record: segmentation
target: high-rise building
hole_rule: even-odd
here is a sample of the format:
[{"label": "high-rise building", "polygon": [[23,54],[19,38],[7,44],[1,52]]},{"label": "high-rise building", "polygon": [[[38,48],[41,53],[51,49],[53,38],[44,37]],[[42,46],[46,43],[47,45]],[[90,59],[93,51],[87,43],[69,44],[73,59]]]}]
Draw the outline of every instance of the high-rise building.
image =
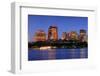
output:
[{"label": "high-rise building", "polygon": [[67,35],[66,40],[71,40],[71,32],[69,32],[65,35]]},{"label": "high-rise building", "polygon": [[50,26],[48,30],[48,39],[50,40],[54,40],[54,41],[58,40],[58,28],[55,26]]},{"label": "high-rise building", "polygon": [[80,31],[80,35],[86,35],[86,30],[82,29]]},{"label": "high-rise building", "polygon": [[63,32],[62,35],[61,39],[64,40],[66,40],[67,36],[66,32]]},{"label": "high-rise building", "polygon": [[71,33],[70,39],[73,40],[78,40],[78,36],[77,32],[73,31]]},{"label": "high-rise building", "polygon": [[38,30],[35,32],[34,41],[46,41],[46,33],[42,30]]},{"label": "high-rise building", "polygon": [[82,42],[87,42],[87,39],[86,30],[82,29],[80,30],[79,41]]}]

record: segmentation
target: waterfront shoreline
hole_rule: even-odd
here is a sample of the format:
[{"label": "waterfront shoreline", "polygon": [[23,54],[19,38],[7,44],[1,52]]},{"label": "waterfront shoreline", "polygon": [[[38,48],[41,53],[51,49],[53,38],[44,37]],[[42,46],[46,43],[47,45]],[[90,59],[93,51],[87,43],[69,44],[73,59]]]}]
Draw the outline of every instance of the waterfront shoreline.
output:
[{"label": "waterfront shoreline", "polygon": [[[48,50],[53,49],[57,50],[55,49],[85,49],[83,48],[51,48],[49,49],[44,49],[42,50]],[[38,48],[28,48],[31,49],[36,50],[40,50],[41,52],[42,49]],[[87,48],[86,46],[85,48]]]}]

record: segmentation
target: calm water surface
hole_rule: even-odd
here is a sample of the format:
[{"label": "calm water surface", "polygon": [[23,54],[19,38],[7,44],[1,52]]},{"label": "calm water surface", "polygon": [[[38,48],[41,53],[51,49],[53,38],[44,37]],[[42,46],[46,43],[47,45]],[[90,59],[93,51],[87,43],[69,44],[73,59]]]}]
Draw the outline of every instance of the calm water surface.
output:
[{"label": "calm water surface", "polygon": [[88,49],[87,48],[83,48],[81,49],[56,49],[44,50],[40,50],[28,49],[28,59],[29,61],[36,60],[46,60],[59,59],[73,59],[86,58],[88,57]]}]

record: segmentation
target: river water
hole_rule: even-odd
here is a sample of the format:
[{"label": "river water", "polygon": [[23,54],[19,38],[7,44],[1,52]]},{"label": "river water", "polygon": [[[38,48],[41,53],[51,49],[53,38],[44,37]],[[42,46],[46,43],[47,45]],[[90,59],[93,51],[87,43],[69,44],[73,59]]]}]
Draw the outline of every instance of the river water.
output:
[{"label": "river water", "polygon": [[56,49],[42,50],[36,50],[29,48],[28,51],[28,59],[29,61],[38,60],[48,60],[61,59],[77,59],[84,58],[88,58],[88,49],[87,48],[75,49]]}]

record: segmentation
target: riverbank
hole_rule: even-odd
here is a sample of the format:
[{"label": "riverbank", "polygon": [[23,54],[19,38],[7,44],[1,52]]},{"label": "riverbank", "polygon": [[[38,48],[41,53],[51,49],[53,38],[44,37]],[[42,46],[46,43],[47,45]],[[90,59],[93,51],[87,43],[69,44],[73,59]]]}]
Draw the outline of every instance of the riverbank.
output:
[{"label": "riverbank", "polygon": [[88,47],[88,43],[86,42],[72,41],[46,41],[42,42],[34,42],[28,43],[28,48],[41,49],[49,49],[53,48],[51,49],[56,48],[62,48],[60,49],[65,48],[67,49],[68,47],[68,49],[79,48],[84,48]]}]

